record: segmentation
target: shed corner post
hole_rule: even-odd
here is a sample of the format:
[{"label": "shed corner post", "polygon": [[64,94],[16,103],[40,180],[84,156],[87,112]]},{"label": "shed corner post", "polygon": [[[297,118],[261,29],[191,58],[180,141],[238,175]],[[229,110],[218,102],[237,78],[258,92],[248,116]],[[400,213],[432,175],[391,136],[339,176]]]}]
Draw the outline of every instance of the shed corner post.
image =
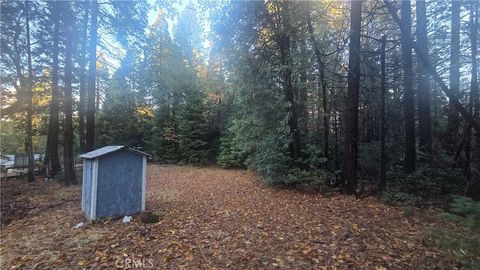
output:
[{"label": "shed corner post", "polygon": [[98,175],[98,163],[99,158],[98,157],[94,159],[93,164],[91,180],[91,212],[90,212],[92,220],[96,219],[96,213],[97,199],[97,195]]},{"label": "shed corner post", "polygon": [[84,200],[85,194],[85,185],[86,167],[86,161],[87,160],[83,159],[82,176],[82,191],[81,206],[82,211],[86,212],[85,211],[85,198]]},{"label": "shed corner post", "polygon": [[146,200],[146,173],[147,161],[147,157],[145,156],[143,156],[143,160],[142,177],[142,198],[141,207],[141,211],[143,211],[145,210]]}]

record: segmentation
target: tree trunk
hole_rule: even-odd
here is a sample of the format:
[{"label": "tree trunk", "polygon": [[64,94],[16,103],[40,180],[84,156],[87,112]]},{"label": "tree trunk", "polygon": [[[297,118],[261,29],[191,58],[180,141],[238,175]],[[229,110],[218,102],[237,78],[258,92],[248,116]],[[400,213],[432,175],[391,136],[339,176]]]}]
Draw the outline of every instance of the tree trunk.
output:
[{"label": "tree trunk", "polygon": [[27,121],[26,133],[27,133],[25,145],[28,158],[28,182],[32,182],[35,181],[35,175],[34,168],[35,170],[34,161],[33,145],[32,136],[32,127],[33,105],[33,74],[31,56],[30,30],[29,23],[29,1],[27,0],[25,3],[26,28],[27,48],[28,74],[28,84],[26,93],[27,101],[27,114],[26,123]]},{"label": "tree trunk", "polygon": [[65,49],[66,47],[65,56],[65,70],[64,81],[65,85],[64,90],[64,113],[65,117],[64,128],[64,154],[63,158],[64,160],[65,184],[71,184],[76,182],[74,166],[73,143],[73,134],[72,111],[72,84],[73,72],[72,56],[74,48],[74,43],[73,41],[75,29],[74,19],[69,2],[62,2],[64,6],[65,22],[65,34],[66,40]]},{"label": "tree trunk", "polygon": [[[473,108],[477,121],[480,119],[480,93],[478,77],[479,72],[478,67],[479,60],[477,59],[478,55],[478,50],[479,16],[479,9],[480,3],[477,1],[471,4],[475,6],[472,9],[470,15],[472,24],[470,28],[471,32],[471,48],[472,52],[471,57],[472,66],[471,89],[471,96],[473,100]],[[480,130],[476,130],[476,144],[478,150],[480,147]],[[480,151],[476,151],[476,155],[479,160],[480,158]],[[474,15],[472,14],[474,11]]]},{"label": "tree trunk", "polygon": [[292,74],[290,54],[290,43],[289,2],[282,2],[282,32],[279,39],[280,55],[283,72],[283,87],[286,105],[286,112],[288,116],[288,124],[292,138],[292,140],[289,144],[290,157],[294,160],[298,159],[300,155],[300,142],[296,109],[292,84]]},{"label": "tree trunk", "polygon": [[338,170],[340,167],[339,148],[339,138],[338,134],[339,130],[338,125],[338,117],[336,112],[334,115],[334,135],[335,143],[334,147],[335,155],[335,159],[334,166],[335,170]]},{"label": "tree trunk", "polygon": [[53,17],[54,23],[52,58],[52,75],[51,92],[52,96],[50,106],[49,122],[47,140],[47,150],[49,158],[49,163],[47,164],[50,169],[50,175],[55,176],[61,169],[61,167],[58,153],[59,135],[59,102],[61,94],[60,95],[58,87],[59,77],[59,37],[60,21],[59,17],[60,13],[59,2],[53,2],[53,9],[51,12]]},{"label": "tree trunk", "polygon": [[[478,70],[477,51],[478,47],[477,43],[478,33],[478,1],[476,1],[471,3],[472,7],[470,10],[470,22],[469,20],[470,28],[471,56],[471,85],[469,101],[469,113],[478,117],[478,113],[480,112],[480,105],[478,89],[478,77],[477,79]],[[467,122],[465,153],[465,161],[464,170],[467,181],[470,182],[471,178],[471,137],[472,131],[470,126]],[[477,148],[480,147],[479,141],[477,141]],[[477,139],[479,138],[479,134],[477,131]]]},{"label": "tree trunk", "polygon": [[316,122],[316,129],[319,135],[322,131],[322,109],[321,98],[322,94],[321,89],[321,81],[319,73],[316,77],[316,89],[317,93],[316,106],[317,113]]},{"label": "tree trunk", "polygon": [[327,107],[327,97],[326,82],[324,74],[324,69],[322,68],[320,72],[320,75],[322,83],[322,97],[323,117],[322,116],[323,130],[324,152],[324,156],[328,161],[329,159],[329,134],[330,130],[329,125],[329,111]]},{"label": "tree trunk", "polygon": [[87,77],[85,76],[87,55],[87,41],[88,37],[87,34],[89,11],[89,2],[85,0],[84,4],[85,14],[84,12],[82,27],[82,33],[83,41],[81,47],[81,51],[79,63],[80,69],[80,80],[79,103],[78,113],[79,115],[79,137],[80,153],[84,153],[86,151],[85,142],[85,108],[86,110],[85,102],[87,89]]},{"label": "tree trunk", "polygon": [[95,113],[99,112],[100,106],[100,79],[97,75],[96,80],[96,94],[95,109]]},{"label": "tree trunk", "polygon": [[[417,56],[417,58],[418,90],[417,88],[418,98],[418,118],[419,124],[418,128],[419,132],[419,150],[427,156],[423,159],[428,161],[432,151],[431,125],[430,108],[430,101],[429,78],[428,73],[422,61]],[[417,28],[416,33],[418,46],[422,48],[422,50],[428,52],[426,7],[425,1],[416,1],[416,8]]]},{"label": "tree trunk", "polygon": [[[319,46],[315,37],[311,20],[309,9],[307,11],[307,26],[310,37],[314,50],[318,66],[319,76],[319,90],[321,89],[322,104],[323,112],[322,122],[323,124],[323,134],[324,150],[324,154],[325,158],[329,159],[329,112],[327,106],[328,105],[327,100],[327,89],[325,75],[325,67],[319,47]],[[320,97],[320,92],[318,96]]]},{"label": "tree trunk", "polygon": [[385,109],[386,87],[385,63],[386,43],[386,36],[383,36],[381,42],[381,75],[380,98],[380,169],[379,176],[380,174],[379,185],[379,190],[384,190],[386,183],[386,157],[387,159],[385,148],[386,125],[385,124]]},{"label": "tree trunk", "polygon": [[411,30],[411,8],[410,1],[401,1],[401,18],[405,31],[402,31],[401,39],[402,55],[402,63],[404,75],[404,124],[405,132],[404,167],[405,173],[409,174],[415,171],[416,152],[415,145],[415,113],[414,102],[413,79],[412,57]]},{"label": "tree trunk", "polygon": [[[451,41],[450,64],[450,80],[449,84],[450,90],[452,94],[458,97],[459,96],[460,76],[460,15],[461,1],[452,1],[451,28]],[[448,121],[446,139],[446,145],[447,149],[452,150],[456,148],[459,126],[459,120],[458,113],[455,107],[450,100],[449,105]]]},{"label": "tree trunk", "polygon": [[348,90],[347,93],[345,120],[345,127],[344,156],[342,178],[343,176],[343,183],[345,186],[345,192],[348,194],[355,194],[357,185],[357,160],[358,144],[358,115],[359,93],[360,69],[360,51],[361,19],[362,1],[351,1],[351,16],[349,54]]},{"label": "tree trunk", "polygon": [[300,45],[301,46],[300,51],[300,59],[299,76],[298,99],[297,105],[298,111],[298,119],[299,129],[301,136],[301,143],[303,143],[308,136],[308,119],[307,104],[308,100],[307,85],[307,69],[308,65],[307,60],[307,52],[306,43],[304,35],[302,35]]},{"label": "tree trunk", "polygon": [[97,23],[98,5],[97,1],[92,1],[91,10],[90,40],[89,57],[88,87],[87,99],[86,124],[86,141],[85,148],[86,152],[94,150],[95,146],[95,106],[96,84],[96,57],[97,35]]}]

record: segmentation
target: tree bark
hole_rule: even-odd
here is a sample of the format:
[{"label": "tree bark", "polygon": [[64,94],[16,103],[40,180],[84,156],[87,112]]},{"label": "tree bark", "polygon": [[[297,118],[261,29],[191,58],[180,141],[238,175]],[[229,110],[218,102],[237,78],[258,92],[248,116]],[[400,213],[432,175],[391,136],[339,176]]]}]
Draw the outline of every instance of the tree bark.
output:
[{"label": "tree bark", "polygon": [[79,62],[80,70],[80,80],[79,103],[78,113],[79,115],[79,137],[80,153],[84,153],[86,150],[85,143],[85,119],[86,99],[87,85],[88,83],[86,75],[85,77],[87,54],[87,40],[88,38],[87,33],[89,13],[89,2],[85,0],[84,4],[85,14],[84,12],[82,27],[82,33],[83,41],[81,47],[81,53]]},{"label": "tree bark", "polygon": [[28,158],[28,182],[32,182],[35,181],[35,175],[34,168],[35,170],[34,161],[33,144],[32,135],[33,137],[32,130],[33,102],[33,75],[31,55],[30,29],[29,22],[29,1],[27,0],[25,2],[26,26],[27,52],[28,70],[28,83],[26,96],[27,98],[27,114],[26,123],[27,121],[26,133],[27,133],[25,146]]},{"label": "tree bark", "polygon": [[358,137],[358,115],[359,93],[360,69],[360,49],[361,21],[362,1],[351,1],[351,14],[349,54],[348,88],[347,94],[345,118],[345,131],[344,152],[343,170],[342,174],[344,187],[347,194],[355,194],[357,185],[357,169]]},{"label": "tree bark", "polygon": [[380,174],[379,185],[379,190],[384,190],[386,185],[386,159],[387,157],[385,149],[385,138],[386,134],[385,115],[385,109],[386,87],[385,63],[386,45],[386,36],[383,36],[381,42],[381,74],[380,97],[380,169],[379,176]]},{"label": "tree bark", "polygon": [[[480,118],[480,93],[478,77],[479,72],[478,67],[479,62],[477,58],[478,58],[478,46],[479,24],[479,12],[480,4],[478,0],[471,4],[474,6],[471,11],[470,15],[472,24],[470,28],[471,32],[471,51],[472,49],[471,58],[472,66],[471,89],[471,94],[473,101],[473,109],[474,111],[472,115],[476,116],[477,122]],[[480,148],[480,130],[476,130],[476,144],[477,148]],[[476,153],[478,158],[480,158],[480,153],[478,150]]]},{"label": "tree bark", "polygon": [[65,22],[65,32],[66,40],[65,49],[66,47],[65,56],[65,70],[64,81],[65,85],[64,90],[64,113],[65,117],[64,128],[64,154],[63,158],[64,160],[65,184],[69,184],[76,183],[74,166],[73,143],[73,131],[72,108],[72,84],[73,72],[72,56],[74,48],[74,41],[73,43],[75,28],[73,13],[70,6],[70,2],[62,2],[64,6]]},{"label": "tree bark", "polygon": [[[324,150],[324,154],[325,158],[329,159],[329,112],[327,106],[328,106],[327,95],[327,89],[325,75],[325,65],[322,59],[322,56],[320,51],[319,46],[315,37],[311,20],[310,13],[308,6],[307,7],[307,26],[311,42],[313,47],[317,62],[318,66],[319,76],[319,81],[318,86],[319,90],[321,89],[322,104],[323,112],[322,123],[323,121],[323,134]],[[320,97],[320,92],[318,96]]]},{"label": "tree bark", "polygon": [[415,137],[415,113],[414,102],[413,79],[412,54],[411,33],[411,8],[410,1],[401,1],[401,18],[405,31],[402,31],[401,39],[402,55],[402,63],[404,75],[404,126],[405,132],[404,167],[405,173],[409,174],[415,171],[416,156]]},{"label": "tree bark", "polygon": [[300,48],[300,60],[299,75],[298,100],[297,104],[298,112],[298,121],[299,129],[301,136],[301,143],[304,143],[306,138],[308,137],[308,117],[307,104],[308,100],[307,85],[307,69],[308,65],[307,60],[307,51],[305,38],[303,33],[301,37]]},{"label": "tree bark", "polygon": [[49,161],[48,165],[50,169],[50,175],[54,176],[61,170],[61,166],[58,153],[59,135],[59,101],[61,95],[58,88],[59,76],[59,37],[60,21],[59,17],[60,13],[59,2],[52,2],[53,8],[51,12],[53,17],[54,23],[52,58],[52,75],[51,92],[52,96],[50,104],[49,125],[48,127],[47,144],[48,159]]},{"label": "tree bark", "polygon": [[85,148],[86,152],[94,150],[95,146],[95,106],[96,84],[96,57],[97,35],[97,23],[98,5],[97,1],[92,1],[91,8],[90,40],[89,57],[88,89],[87,97],[86,126],[86,141]]},{"label": "tree bark", "polygon": [[289,148],[290,156],[293,160],[297,160],[300,156],[300,142],[296,109],[292,84],[292,74],[290,54],[290,33],[289,2],[282,2],[282,27],[279,39],[280,55],[283,72],[282,78],[283,82],[283,89],[285,97],[286,107],[286,112],[288,116],[288,124],[292,140],[289,144]]},{"label": "tree bark", "polygon": [[[469,113],[478,117],[478,113],[480,112],[480,105],[478,84],[478,80],[477,76],[478,72],[478,63],[477,59],[478,47],[477,43],[478,37],[478,1],[470,3],[472,4],[470,11],[470,32],[471,54],[471,75],[469,105]],[[465,160],[464,171],[467,181],[471,181],[471,151],[472,145],[471,137],[472,132],[471,128],[469,124],[467,124],[466,134],[465,155]],[[480,148],[480,140],[477,140],[477,148]],[[477,139],[480,139],[479,134],[477,131]]]},{"label": "tree bark", "polygon": [[[428,161],[428,156],[430,156],[432,151],[431,123],[430,110],[430,101],[429,78],[427,70],[421,60],[417,56],[417,61],[418,87],[417,91],[418,103],[418,120],[419,124],[418,128],[419,132],[419,150],[427,156],[423,159]],[[417,28],[416,33],[418,46],[422,48],[422,50],[428,52],[427,27],[426,6],[425,1],[416,1],[416,8]]]},{"label": "tree bark", "polygon": [[[451,40],[450,63],[450,77],[449,88],[453,95],[457,96],[459,95],[460,77],[460,17],[461,1],[451,1],[452,5],[451,24]],[[449,108],[447,129],[446,140],[446,145],[450,150],[455,149],[459,127],[459,120],[458,113],[453,104],[451,100],[449,103]]]}]

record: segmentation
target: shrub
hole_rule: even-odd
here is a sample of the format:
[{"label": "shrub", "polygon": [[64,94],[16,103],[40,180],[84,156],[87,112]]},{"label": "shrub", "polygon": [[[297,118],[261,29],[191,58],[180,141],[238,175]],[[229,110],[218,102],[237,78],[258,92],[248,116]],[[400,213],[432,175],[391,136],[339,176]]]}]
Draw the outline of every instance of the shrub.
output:
[{"label": "shrub", "polygon": [[254,153],[247,158],[245,162],[248,168],[257,171],[263,178],[267,184],[285,184],[287,185],[292,183],[292,178],[289,177],[289,173],[293,163],[287,152],[289,140],[286,135],[278,134],[267,134],[260,142],[257,146]]},{"label": "shrub", "polygon": [[411,194],[425,199],[432,198],[437,198],[442,195],[450,194],[458,192],[464,184],[462,172],[458,170],[447,167],[439,168],[422,167],[418,168],[416,172],[406,175],[401,167],[396,167],[388,172],[387,177],[389,184],[389,189],[404,193]]},{"label": "shrub", "polygon": [[331,189],[330,183],[333,176],[330,173],[323,169],[318,169],[306,171],[298,168],[294,168],[289,171],[287,178],[289,182],[286,184],[294,185],[297,189],[308,192],[312,192],[329,193]]},{"label": "shrub", "polygon": [[480,202],[476,202],[469,198],[460,196],[455,196],[451,205],[450,212],[441,214],[443,217],[463,225],[464,230],[460,233],[449,230],[435,228],[427,230],[427,234],[433,242],[436,245],[449,252],[459,260],[466,268],[473,269],[480,269]]},{"label": "shrub", "polygon": [[326,167],[327,167],[327,159],[324,155],[323,157],[323,152],[316,146],[312,144],[306,144],[304,151],[303,149],[303,154],[306,158],[300,160],[300,165],[305,168],[312,170],[322,169]]},{"label": "shrub", "polygon": [[226,131],[224,135],[220,139],[220,149],[217,161],[218,164],[225,168],[244,168],[245,164],[244,163],[247,155],[247,151],[245,150],[244,139],[241,135],[239,123],[236,121],[230,121],[229,126]]},{"label": "shrub", "polygon": [[476,231],[476,233],[480,233],[480,202],[473,201],[471,198],[460,196],[454,196],[452,202],[450,206],[449,212],[442,214],[442,216],[448,219],[459,223],[466,227],[470,228],[472,230]]},{"label": "shrub", "polygon": [[396,206],[412,206],[416,204],[418,200],[418,198],[414,195],[398,191],[388,191],[384,192],[381,198],[383,202],[389,205]]}]

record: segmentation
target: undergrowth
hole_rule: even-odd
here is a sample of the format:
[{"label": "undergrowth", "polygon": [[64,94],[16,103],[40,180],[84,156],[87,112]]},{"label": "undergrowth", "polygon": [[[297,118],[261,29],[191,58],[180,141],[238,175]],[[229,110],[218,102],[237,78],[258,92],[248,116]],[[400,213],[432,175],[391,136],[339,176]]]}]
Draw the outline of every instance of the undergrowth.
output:
[{"label": "undergrowth", "polygon": [[450,210],[440,215],[445,219],[458,223],[460,227],[459,231],[455,231],[442,228],[432,228],[427,230],[426,233],[433,244],[443,249],[451,254],[461,262],[466,269],[480,269],[480,203],[469,198],[460,196],[455,196],[450,206]]}]

